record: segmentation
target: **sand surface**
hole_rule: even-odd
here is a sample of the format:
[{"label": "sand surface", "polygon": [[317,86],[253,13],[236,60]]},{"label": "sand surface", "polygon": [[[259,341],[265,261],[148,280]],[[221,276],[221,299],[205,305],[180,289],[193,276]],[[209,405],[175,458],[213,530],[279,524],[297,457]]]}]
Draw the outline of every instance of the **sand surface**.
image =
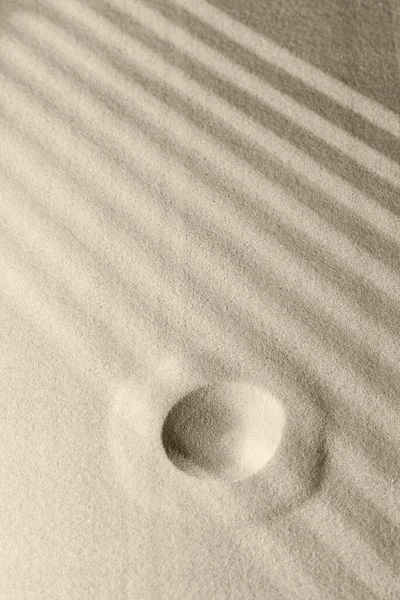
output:
[{"label": "sand surface", "polygon": [[[400,599],[400,253],[400,13],[398,0],[268,0],[65,0],[22,0],[0,4],[0,566],[0,600],[339,600]],[[283,402],[288,422],[279,452],[255,477],[236,483],[190,477],[168,461],[161,442],[162,423],[174,402],[198,385],[223,378],[245,379],[266,387]]]}]

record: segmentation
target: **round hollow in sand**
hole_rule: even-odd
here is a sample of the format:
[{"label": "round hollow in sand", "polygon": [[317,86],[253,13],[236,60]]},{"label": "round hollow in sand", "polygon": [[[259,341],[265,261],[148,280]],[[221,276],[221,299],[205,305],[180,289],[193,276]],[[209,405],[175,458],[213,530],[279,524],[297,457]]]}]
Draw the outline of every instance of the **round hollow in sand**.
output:
[{"label": "round hollow in sand", "polygon": [[266,390],[251,384],[242,382],[219,382],[195,389],[177,402],[168,413],[162,429],[162,442],[168,457],[177,467],[191,475],[221,479],[227,481],[239,481],[247,478],[262,470],[275,454],[281,441],[285,425],[285,412],[281,403]]}]

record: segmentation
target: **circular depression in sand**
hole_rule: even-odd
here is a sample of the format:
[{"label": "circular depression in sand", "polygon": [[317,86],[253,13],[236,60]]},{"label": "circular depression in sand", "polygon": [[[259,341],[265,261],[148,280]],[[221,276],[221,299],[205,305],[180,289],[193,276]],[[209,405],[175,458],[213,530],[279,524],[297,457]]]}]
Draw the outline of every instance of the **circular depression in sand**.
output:
[{"label": "circular depression in sand", "polygon": [[125,491],[144,512],[175,514],[177,504],[181,504],[184,498],[192,498],[194,510],[199,505],[208,514],[215,514],[228,522],[261,521],[281,516],[301,505],[318,492],[323,483],[330,435],[324,401],[317,386],[296,370],[285,368],[286,362],[276,369],[272,363],[268,369],[239,378],[227,373],[210,373],[209,379],[168,363],[153,377],[141,380],[137,376],[116,386],[110,406],[108,439],[118,475]]},{"label": "circular depression in sand", "polygon": [[219,382],[197,388],[180,399],[170,410],[164,422],[162,430],[162,442],[168,457],[181,470],[191,475],[215,478],[227,481],[241,481],[260,471],[275,455],[282,438],[286,420],[284,408],[280,402],[266,390],[253,384],[242,382]]}]

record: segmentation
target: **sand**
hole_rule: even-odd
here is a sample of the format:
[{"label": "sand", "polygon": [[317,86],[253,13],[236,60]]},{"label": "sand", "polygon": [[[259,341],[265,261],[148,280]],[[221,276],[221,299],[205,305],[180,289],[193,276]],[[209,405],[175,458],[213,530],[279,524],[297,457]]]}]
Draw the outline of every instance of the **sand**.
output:
[{"label": "sand", "polygon": [[[400,598],[400,428],[399,405],[400,377],[400,208],[400,21],[397,1],[225,0],[21,1],[0,6],[0,353],[2,390],[0,408],[0,598],[7,600],[165,600],[214,599],[387,600]],[[162,425],[173,404],[198,386],[221,380],[247,381],[264,387],[282,403],[287,421],[279,449],[265,466],[242,482],[191,476],[169,461],[162,444]]]}]

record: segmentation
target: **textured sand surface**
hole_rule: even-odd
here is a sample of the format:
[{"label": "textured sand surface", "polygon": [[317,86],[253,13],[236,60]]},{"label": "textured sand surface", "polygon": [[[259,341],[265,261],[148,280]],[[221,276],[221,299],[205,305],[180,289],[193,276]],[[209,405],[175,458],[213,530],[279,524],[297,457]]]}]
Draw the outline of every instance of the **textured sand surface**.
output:
[{"label": "textured sand surface", "polygon": [[[0,3],[0,475],[0,600],[210,600],[214,599],[389,600],[400,598],[400,258],[400,10],[398,0],[212,0],[20,0]],[[160,440],[163,421],[175,401],[200,384],[222,377],[247,379],[265,386],[283,402],[289,423],[279,451],[265,469],[247,481],[231,484],[187,476],[167,459]]]}]

